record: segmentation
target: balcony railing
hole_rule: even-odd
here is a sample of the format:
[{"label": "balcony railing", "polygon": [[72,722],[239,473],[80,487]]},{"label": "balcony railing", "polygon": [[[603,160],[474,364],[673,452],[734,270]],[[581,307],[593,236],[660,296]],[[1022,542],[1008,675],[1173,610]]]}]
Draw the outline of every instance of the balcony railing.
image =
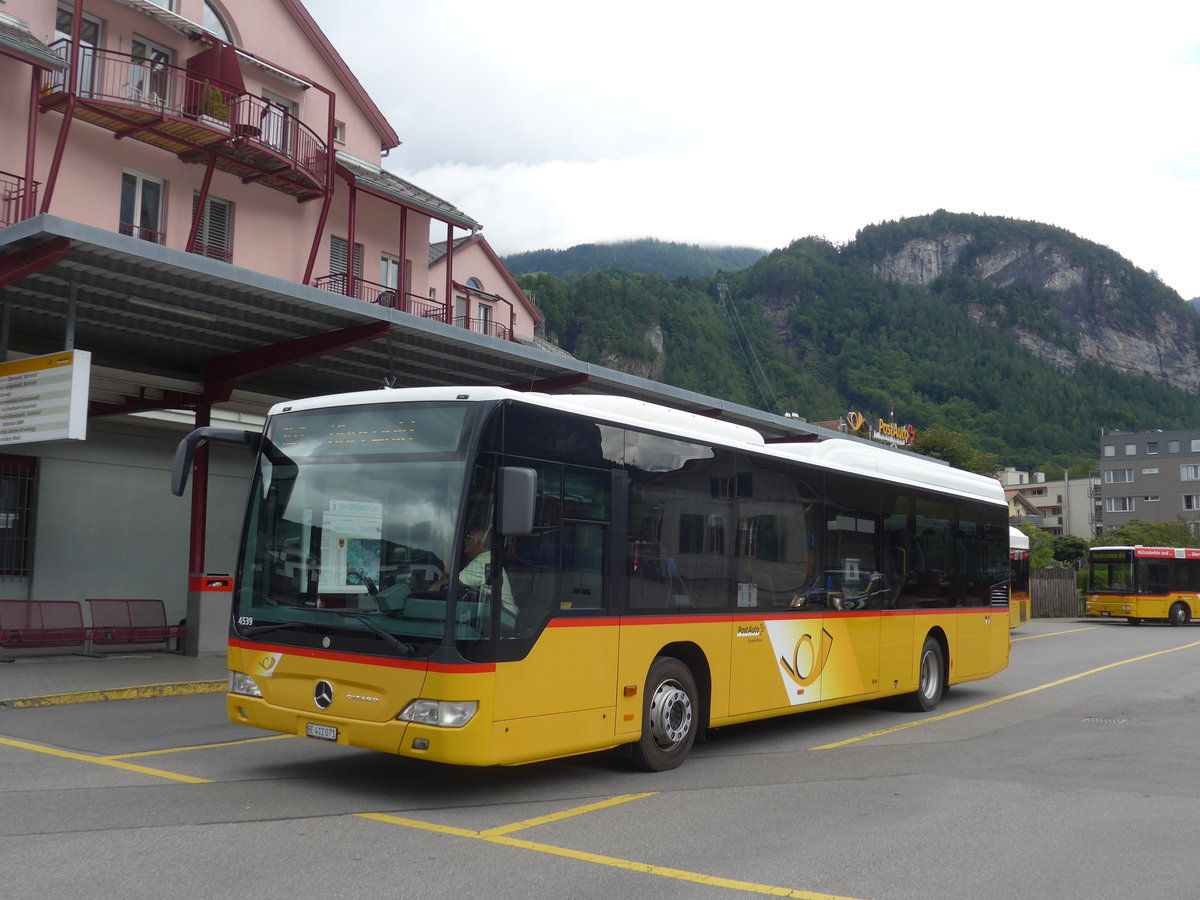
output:
[{"label": "balcony railing", "polygon": [[[447,322],[445,305],[416,294],[400,292],[395,288],[339,273],[314,279],[313,286],[338,294],[422,317]],[[473,331],[506,340],[513,340],[511,329],[494,321],[459,316],[454,318],[450,323]]]},{"label": "balcony railing", "polygon": [[158,231],[145,226],[141,226],[126,222],[120,222],[118,230],[121,234],[135,237],[141,240],[162,245],[166,244],[166,236],[164,232]]},{"label": "balcony railing", "polygon": [[[26,181],[23,177],[6,172],[0,171],[0,227],[5,227],[20,221],[24,219],[23,209],[27,193]],[[39,183],[35,181],[28,184],[28,191],[32,194],[30,208],[36,208]]]},{"label": "balcony railing", "polygon": [[[45,71],[41,80],[41,105],[46,109],[63,107],[72,93],[77,100],[75,115],[115,132],[118,137],[130,137],[171,151],[188,161],[204,161],[214,151],[218,169],[306,198],[321,194],[327,186],[327,144],[310,128],[285,109],[209,77],[199,77],[186,69],[125,53],[80,46],[76,76],[66,71]],[[70,40],[63,39],[50,46],[65,59],[70,59]]]}]

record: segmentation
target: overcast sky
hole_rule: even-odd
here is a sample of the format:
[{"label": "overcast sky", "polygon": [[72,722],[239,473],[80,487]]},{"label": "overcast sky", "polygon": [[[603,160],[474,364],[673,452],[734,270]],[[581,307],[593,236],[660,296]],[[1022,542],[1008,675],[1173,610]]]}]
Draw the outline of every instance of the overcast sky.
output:
[{"label": "overcast sky", "polygon": [[1042,221],[1108,246],[1189,298],[1200,295],[1200,2],[1122,2],[873,2],[612,0],[599,4],[568,0],[304,0],[308,8],[402,138],[384,164],[482,223],[489,242],[500,254],[648,236],[687,243],[744,245],[772,249],[811,234],[846,243],[864,225],[943,209]]}]

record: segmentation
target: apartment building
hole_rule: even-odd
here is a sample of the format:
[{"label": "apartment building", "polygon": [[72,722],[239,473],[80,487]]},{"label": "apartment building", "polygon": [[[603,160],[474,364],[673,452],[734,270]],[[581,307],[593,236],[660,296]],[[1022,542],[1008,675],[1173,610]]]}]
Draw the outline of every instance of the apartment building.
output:
[{"label": "apartment building", "polygon": [[1102,514],[1102,531],[1112,530],[1132,520],[1173,523],[1182,519],[1200,532],[1200,429],[1171,431],[1109,432],[1101,436],[1099,465]]},{"label": "apartment building", "polygon": [[1089,541],[1098,531],[1100,522],[1099,495],[1099,477],[1093,476],[1048,481],[1042,472],[1028,472],[1009,467],[997,474],[1009,500],[1011,518],[1014,523],[1028,522],[1054,535],[1071,535]]},{"label": "apartment building", "polygon": [[[249,459],[212,447],[188,504],[169,495],[167,478],[175,443],[194,423],[257,425],[269,403],[283,397],[382,386],[394,360],[423,359],[422,383],[509,376],[541,318],[482,238],[480,224],[453,204],[385,170],[382,160],[401,140],[299,0],[0,0],[0,305],[0,362],[68,349],[92,354],[86,439],[25,442],[13,434],[0,454],[0,599],[79,600],[88,597],[160,597],[172,622],[187,616],[189,580],[200,573],[233,572]],[[330,355],[353,346],[371,348],[352,361]],[[285,369],[301,374],[287,383],[269,379]]]}]

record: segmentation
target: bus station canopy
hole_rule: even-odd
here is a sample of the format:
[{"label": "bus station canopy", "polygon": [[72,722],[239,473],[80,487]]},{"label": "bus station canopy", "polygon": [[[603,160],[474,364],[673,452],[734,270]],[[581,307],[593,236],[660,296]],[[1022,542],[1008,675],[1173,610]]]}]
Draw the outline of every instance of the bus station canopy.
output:
[{"label": "bus station canopy", "polygon": [[770,440],[810,441],[838,435],[808,423],[616,371],[532,346],[504,340],[54,216],[41,215],[0,230],[0,346],[10,359],[74,349],[90,351],[93,365],[88,409],[92,416],[215,405],[224,411],[258,417],[279,400],[378,388],[447,385],[497,385],[523,390],[621,395],[750,426]]}]

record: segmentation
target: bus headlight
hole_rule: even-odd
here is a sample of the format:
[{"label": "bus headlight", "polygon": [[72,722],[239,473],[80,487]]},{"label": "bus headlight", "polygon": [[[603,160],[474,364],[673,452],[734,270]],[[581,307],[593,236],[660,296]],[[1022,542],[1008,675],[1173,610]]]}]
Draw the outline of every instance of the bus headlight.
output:
[{"label": "bus headlight", "polygon": [[262,694],[259,688],[252,677],[244,673],[234,671],[230,671],[229,676],[229,692],[231,693],[244,695],[261,698]]},{"label": "bus headlight", "polygon": [[441,701],[425,699],[418,699],[409,703],[397,717],[398,720],[421,724],[452,728],[461,727],[471,720],[478,708],[478,703],[474,701]]}]

